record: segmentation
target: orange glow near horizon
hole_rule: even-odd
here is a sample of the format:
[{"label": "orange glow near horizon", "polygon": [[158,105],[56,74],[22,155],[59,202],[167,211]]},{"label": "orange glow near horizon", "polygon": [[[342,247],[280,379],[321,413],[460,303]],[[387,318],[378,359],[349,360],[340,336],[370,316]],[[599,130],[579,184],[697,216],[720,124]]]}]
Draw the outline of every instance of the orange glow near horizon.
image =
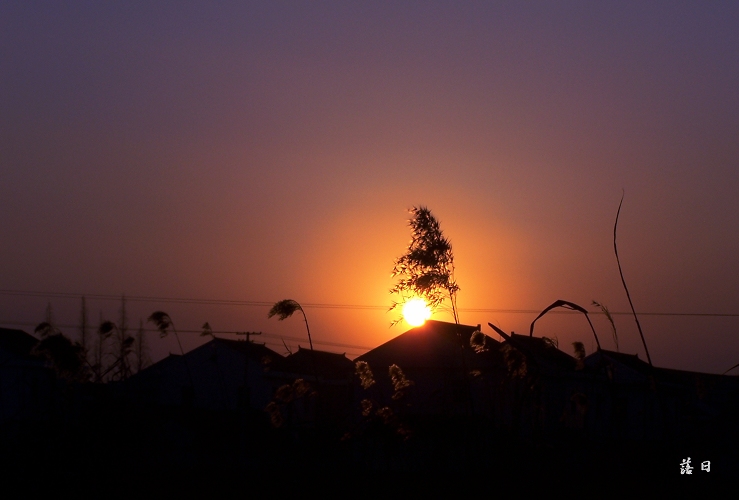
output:
[{"label": "orange glow near horizon", "polygon": [[423,299],[417,297],[410,300],[404,304],[402,311],[403,317],[408,324],[414,327],[423,325],[427,319],[431,318],[431,311],[429,307]]}]

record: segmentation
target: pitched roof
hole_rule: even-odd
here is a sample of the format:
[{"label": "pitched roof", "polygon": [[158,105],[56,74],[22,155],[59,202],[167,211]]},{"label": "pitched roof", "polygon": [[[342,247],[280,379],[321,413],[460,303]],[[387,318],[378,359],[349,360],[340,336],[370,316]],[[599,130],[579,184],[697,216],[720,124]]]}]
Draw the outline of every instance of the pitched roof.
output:
[{"label": "pitched roof", "polygon": [[[365,361],[373,365],[385,367],[396,364],[404,369],[413,367],[420,368],[426,368],[449,367],[461,365],[460,350],[464,347],[469,347],[472,333],[479,330],[479,326],[460,325],[440,321],[428,320],[421,326],[413,328],[358,357],[355,361]],[[485,345],[489,348],[498,346],[499,342],[485,335]],[[472,354],[472,349],[465,350]]]},{"label": "pitched roof", "polygon": [[281,359],[283,356],[265,346],[265,345],[243,340],[234,340],[219,338],[215,338],[210,342],[215,342],[254,359],[262,360],[265,356],[274,359]]},{"label": "pitched roof", "polygon": [[179,354],[170,353],[167,357],[163,358],[158,361],[135,373],[125,381],[129,382],[136,381],[140,379],[150,377],[170,369],[174,366],[178,367],[182,366],[184,370],[183,356]]},{"label": "pitched roof", "polygon": [[[682,390],[694,395],[700,394],[701,401],[707,393],[712,393],[714,397],[723,398],[724,402],[732,400],[734,395],[739,388],[739,376],[713,374],[657,367],[652,367],[646,362],[638,358],[638,356],[600,349],[586,358],[586,365],[591,368],[600,369],[606,367],[610,370],[609,375],[614,380],[621,383],[645,383],[653,380],[660,387]],[[723,396],[717,396],[723,392]]]},{"label": "pitched roof", "polygon": [[509,337],[506,339],[508,343],[537,362],[555,366],[561,368],[570,369],[575,367],[577,363],[575,358],[562,351],[548,340],[543,338],[511,333]]},{"label": "pitched roof", "polygon": [[15,329],[0,328],[0,348],[21,356],[25,356],[29,355],[34,346],[39,342],[35,337],[21,330]]},{"label": "pitched roof", "polygon": [[321,376],[328,378],[345,378],[352,375],[354,370],[354,363],[343,354],[332,353],[325,351],[305,349],[300,346],[298,352],[292,354],[280,360],[275,364],[274,369],[281,372],[304,375],[313,375],[315,370]]},{"label": "pitched roof", "polygon": [[270,363],[283,358],[280,354],[270,349],[263,345],[245,341],[224,339],[220,338],[213,338],[212,340],[188,352],[184,355],[171,353],[166,357],[149,366],[143,370],[133,375],[129,380],[143,378],[153,376],[158,373],[173,369],[182,370],[186,370],[186,359],[190,359],[192,353],[215,346],[213,345],[223,346],[249,358],[265,363],[266,359]]},{"label": "pitched roof", "polygon": [[618,352],[602,349],[597,351],[586,357],[586,360],[600,357],[604,357],[610,359],[626,366],[640,373],[648,373],[650,366],[648,363],[640,359],[637,354],[629,354]]}]

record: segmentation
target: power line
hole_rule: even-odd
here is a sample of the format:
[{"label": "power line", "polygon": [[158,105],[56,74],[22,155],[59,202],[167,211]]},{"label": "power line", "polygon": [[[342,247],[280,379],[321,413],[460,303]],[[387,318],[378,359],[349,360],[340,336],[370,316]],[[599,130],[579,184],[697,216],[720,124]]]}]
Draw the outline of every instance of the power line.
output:
[{"label": "power line", "polygon": [[[199,299],[168,297],[134,296],[125,295],[126,301],[139,302],[156,302],[177,303],[209,305],[207,304],[222,305],[265,306],[272,306],[271,302],[251,301],[225,300],[221,299]],[[117,301],[121,301],[121,295],[103,294],[86,294],[59,292],[45,292],[13,290],[0,290],[0,295],[37,297],[50,298],[56,298],[79,299],[83,296],[87,298],[100,300]]]},{"label": "power line", "polygon": [[[313,343],[327,346],[363,350],[369,350],[374,348],[372,347],[356,345],[327,341],[322,341],[318,340]],[[277,334],[262,333],[262,336],[267,339],[287,340],[294,342],[303,342],[307,339],[297,337],[277,335]],[[26,326],[37,326],[39,323],[20,322],[4,321],[0,321],[1,325]],[[241,330],[213,330],[212,333],[221,335],[228,334],[237,335],[243,332]],[[201,334],[203,330],[178,329],[177,333],[184,333],[188,334],[193,333]],[[65,324],[56,324],[55,326],[59,328],[79,328],[79,325]],[[160,333],[159,329],[144,328],[143,331],[147,333]]]},{"label": "power line", "polygon": [[[271,307],[275,302],[220,299],[204,299],[169,297],[143,296],[131,296],[125,295],[126,300],[133,302],[153,302],[183,304],[265,307]],[[89,299],[112,301],[121,301],[121,295],[103,294],[88,294],[57,292],[48,292],[13,290],[0,290],[0,295],[52,298],[80,299],[84,296]],[[325,309],[368,310],[387,310],[388,306],[373,305],[319,303],[300,303],[304,308]],[[739,313],[707,313],[663,312],[638,312],[639,315],[648,316],[704,317],[739,317]],[[538,314],[542,310],[534,309],[508,309],[486,308],[459,308],[460,312],[508,314]],[[578,312],[563,310],[553,310],[548,314],[579,314]],[[631,312],[610,311],[610,315],[632,315]],[[600,310],[588,312],[597,315],[605,313]]]},{"label": "power line", "polygon": [[[638,315],[645,316],[680,316],[703,317],[739,317],[739,313],[686,313],[664,312],[637,312]],[[509,313],[516,314],[539,314],[542,310],[525,309],[481,309],[460,309],[460,311],[469,312]],[[565,310],[552,310],[546,314],[582,314],[576,311]],[[620,312],[608,311],[612,315],[633,315],[633,312]],[[588,311],[588,314],[603,315],[606,314],[601,311]]]},{"label": "power line", "polygon": [[[203,299],[168,297],[140,296],[133,296],[125,295],[126,301],[139,302],[155,302],[212,305],[248,306],[271,307],[275,302],[219,299]],[[117,301],[121,301],[121,295],[103,294],[88,294],[57,292],[47,292],[12,290],[0,290],[0,295],[55,298],[79,299],[83,296],[90,299]],[[301,303],[302,307],[319,308],[369,310],[379,309],[380,310],[388,310],[387,306],[360,305],[350,304],[310,303]]]}]

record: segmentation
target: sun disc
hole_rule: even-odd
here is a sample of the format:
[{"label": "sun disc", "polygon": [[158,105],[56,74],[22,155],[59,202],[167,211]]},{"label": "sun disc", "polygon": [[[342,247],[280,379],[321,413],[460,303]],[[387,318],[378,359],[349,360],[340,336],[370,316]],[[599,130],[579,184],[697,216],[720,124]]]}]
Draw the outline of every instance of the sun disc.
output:
[{"label": "sun disc", "polygon": [[408,324],[414,327],[423,325],[426,320],[430,318],[431,314],[431,310],[423,299],[419,298],[414,298],[405,303],[402,310],[403,317]]}]

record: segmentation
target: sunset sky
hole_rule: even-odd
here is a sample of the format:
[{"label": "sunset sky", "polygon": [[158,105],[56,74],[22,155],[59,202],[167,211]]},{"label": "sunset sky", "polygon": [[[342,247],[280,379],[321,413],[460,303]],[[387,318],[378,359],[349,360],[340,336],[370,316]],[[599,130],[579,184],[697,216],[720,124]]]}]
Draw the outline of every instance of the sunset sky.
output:
[{"label": "sunset sky", "polygon": [[[618,235],[620,259],[637,311],[656,313],[712,313],[738,316],[644,316],[640,318],[655,365],[721,373],[739,360],[739,2],[192,2],[3,2],[0,8],[0,326],[33,330],[51,301],[56,322],[74,337],[82,293],[88,296],[91,322],[117,319],[121,301],[100,298],[125,295],[131,325],[160,309],[169,313],[178,329],[196,331],[207,320],[216,331],[263,331],[268,346],[284,353],[281,336],[291,348],[308,345],[302,318],[266,319],[270,304],[289,297],[305,305],[316,347],[355,356],[405,331],[407,324],[390,328],[390,270],[409,242],[408,208],[428,205],[453,244],[462,320],[495,337],[487,322],[524,334],[540,309],[561,298],[590,308],[595,299],[617,312],[629,311],[613,251],[613,223],[623,188],[625,194]],[[536,335],[556,336],[563,351],[580,339],[589,354],[595,348],[586,321],[578,316],[554,315],[537,321]],[[632,317],[615,316],[621,351],[645,356]],[[152,359],[177,351],[175,339],[150,334]],[[609,325],[602,315],[593,317],[604,348],[615,349]],[[187,349],[205,341],[195,333],[182,334]],[[162,298],[199,299],[193,303],[172,303]],[[245,301],[250,304],[204,303],[210,300]]]}]

